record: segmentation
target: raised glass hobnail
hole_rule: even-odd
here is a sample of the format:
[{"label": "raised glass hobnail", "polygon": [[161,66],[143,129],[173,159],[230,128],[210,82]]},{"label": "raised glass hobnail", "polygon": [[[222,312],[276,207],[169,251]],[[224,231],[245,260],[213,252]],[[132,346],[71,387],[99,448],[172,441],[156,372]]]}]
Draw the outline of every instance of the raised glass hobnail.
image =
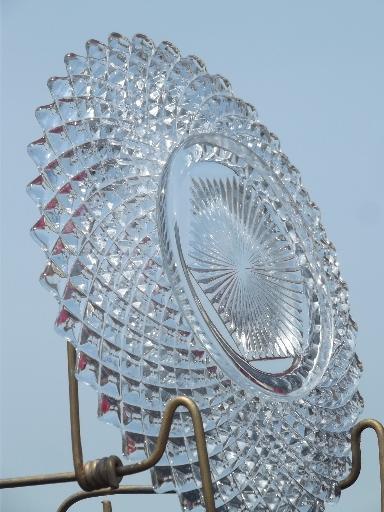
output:
[{"label": "raised glass hobnail", "polygon": [[[334,247],[322,227],[318,210],[302,186],[299,173],[280,150],[278,139],[259,122],[255,109],[233,95],[227,79],[209,74],[199,58],[185,57],[168,41],[155,46],[147,36],[137,35],[130,39],[112,33],[107,44],[89,40],[86,58],[70,53],[65,58],[68,75],[47,81],[54,102],[38,108],[36,114],[44,135],[27,148],[40,172],[27,188],[42,214],[31,231],[49,260],[40,280],[55,296],[60,306],[55,328],[77,348],[77,378],[93,386],[99,394],[98,416],[121,429],[124,453],[131,461],[145,457],[155,445],[166,400],[179,394],[195,399],[203,418],[218,511],[302,512],[320,510],[338,495],[337,483],[350,468],[349,432],[364,406],[357,387],[362,367],[354,351],[355,327],[349,312],[347,286],[341,277]],[[183,510],[202,510],[203,500],[192,425],[187,411],[176,412],[166,453],[151,473],[156,491],[177,490]]]}]

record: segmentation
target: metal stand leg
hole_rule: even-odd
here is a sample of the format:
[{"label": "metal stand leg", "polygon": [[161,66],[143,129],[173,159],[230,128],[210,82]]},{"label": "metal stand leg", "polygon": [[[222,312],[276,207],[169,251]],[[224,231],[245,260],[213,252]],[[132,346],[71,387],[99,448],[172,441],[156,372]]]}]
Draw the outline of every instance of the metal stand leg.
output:
[{"label": "metal stand leg", "polygon": [[102,512],[112,512],[112,505],[110,501],[108,500],[104,501],[102,501],[103,508]]},{"label": "metal stand leg", "polygon": [[[81,439],[79,409],[78,383],[75,377],[76,351],[72,345],[68,343],[68,371],[72,451],[75,472],[50,474],[0,480],[0,489],[5,488],[40,485],[76,481],[83,490],[67,498],[60,506],[57,512],[66,512],[73,504],[89,498],[107,496],[118,494],[156,494],[152,486],[119,486],[123,476],[144,471],[154,466],[161,458],[166,448],[173,419],[173,415],[178,407],[185,407],[191,415],[196,441],[205,507],[207,512],[215,512],[214,496],[208,456],[201,414],[196,404],[190,399],[182,396],[173,398],[166,405],[158,439],[154,450],[148,458],[136,464],[124,465],[120,459],[114,455],[102,459],[89,462],[84,464]],[[384,427],[378,420],[367,419],[360,422],[353,428],[351,437],[352,455],[352,469],[348,477],[339,483],[340,489],[346,489],[355,483],[359,476],[361,469],[361,434],[365,429],[372,428],[376,433],[378,440],[380,472],[381,498],[381,512],[384,512]],[[103,501],[103,512],[112,512],[112,504],[108,499]]]}]

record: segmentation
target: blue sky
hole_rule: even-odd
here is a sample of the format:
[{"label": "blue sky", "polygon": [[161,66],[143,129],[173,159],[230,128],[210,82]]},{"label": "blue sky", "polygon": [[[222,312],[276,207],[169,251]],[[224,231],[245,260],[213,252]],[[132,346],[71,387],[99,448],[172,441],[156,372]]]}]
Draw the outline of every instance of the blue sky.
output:
[{"label": "blue sky", "polygon": [[[65,365],[65,344],[53,331],[56,303],[37,282],[45,259],[27,232],[37,218],[37,211],[25,192],[25,186],[37,173],[25,150],[27,144],[41,135],[34,117],[34,108],[50,101],[46,80],[51,76],[65,74],[63,56],[70,51],[83,54],[85,40],[93,38],[105,41],[110,32],[121,32],[129,37],[138,32],[146,33],[158,43],[165,39],[174,42],[184,54],[196,54],[206,62],[210,72],[222,74],[230,80],[236,95],[255,105],[264,123],[279,136],[284,151],[301,171],[304,183],[320,208],[329,236],[337,248],[343,274],[350,287],[352,311],[359,325],[358,350],[365,369],[360,388],[366,402],[364,416],[384,419],[384,408],[381,394],[384,347],[381,330],[384,276],[383,158],[384,74],[382,63],[384,2],[378,0],[309,2],[304,0],[231,1],[88,1],[2,0],[2,58],[1,273],[1,404],[2,476],[9,476],[71,470]],[[378,467],[374,434],[365,434],[363,455],[364,470],[358,485],[344,492],[334,511],[379,510]],[[120,452],[120,433],[96,420],[96,397],[92,390],[82,387],[81,392],[85,455],[88,459]],[[75,490],[74,484],[3,491],[1,504],[4,512],[52,512],[64,497]],[[128,510],[130,500],[143,508],[157,506],[158,510],[179,510],[175,496],[115,498],[115,510]],[[84,503],[78,507],[79,512],[102,510],[98,503]],[[133,482],[149,481],[145,474],[131,478]]]}]

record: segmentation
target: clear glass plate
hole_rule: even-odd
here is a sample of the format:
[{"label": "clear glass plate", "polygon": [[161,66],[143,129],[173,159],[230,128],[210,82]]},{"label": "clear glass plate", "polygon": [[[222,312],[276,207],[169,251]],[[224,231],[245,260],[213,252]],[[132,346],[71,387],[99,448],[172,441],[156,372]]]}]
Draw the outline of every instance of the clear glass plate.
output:
[{"label": "clear glass plate", "polygon": [[[341,277],[335,250],[321,223],[319,211],[302,185],[299,173],[280,149],[278,140],[258,119],[255,108],[234,96],[228,80],[208,73],[200,58],[183,56],[170,42],[156,44],[140,33],[131,39],[112,33],[106,44],[91,39],[86,45],[86,56],[65,55],[66,75],[48,80],[53,102],[38,108],[35,114],[44,134],[27,149],[38,168],[38,175],[27,188],[38,207],[41,215],[31,232],[44,251],[48,260],[40,280],[59,302],[56,330],[77,348],[77,378],[98,390],[98,416],[121,430],[124,454],[131,460],[144,459],[152,450],[159,431],[164,405],[171,396],[184,395],[194,399],[202,412],[218,511],[322,511],[324,503],[338,498],[337,483],[350,468],[349,433],[364,404],[357,390],[361,367],[354,348],[356,327],[350,316],[347,285]],[[202,510],[203,502],[193,430],[188,413],[181,409],[175,416],[166,453],[151,474],[158,493],[176,488],[183,510]]]}]

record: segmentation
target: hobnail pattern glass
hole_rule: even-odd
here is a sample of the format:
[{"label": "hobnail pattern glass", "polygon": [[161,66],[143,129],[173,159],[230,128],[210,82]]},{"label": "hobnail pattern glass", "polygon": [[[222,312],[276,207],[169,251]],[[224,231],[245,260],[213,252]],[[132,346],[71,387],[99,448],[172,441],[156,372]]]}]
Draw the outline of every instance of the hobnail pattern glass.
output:
[{"label": "hobnail pattern glass", "polygon": [[[77,348],[77,378],[93,386],[98,392],[98,416],[121,429],[123,452],[130,461],[144,459],[152,450],[158,434],[165,402],[172,397],[183,394],[195,400],[202,413],[218,511],[298,512],[322,511],[325,502],[334,501],[339,494],[337,483],[350,468],[349,433],[364,404],[357,389],[361,366],[354,349],[356,327],[350,316],[347,285],[341,277],[335,251],[322,226],[318,209],[302,186],[299,173],[280,149],[278,139],[259,122],[254,107],[235,97],[226,78],[209,74],[200,58],[182,56],[170,42],[155,44],[140,33],[130,40],[114,32],[105,44],[90,39],[85,58],[71,53],[64,57],[68,75],[47,81],[54,102],[38,108],[35,114],[45,134],[28,148],[40,174],[27,186],[42,215],[31,231],[47,255],[47,265],[40,278],[60,304],[55,328]],[[151,473],[156,491],[177,490],[183,510],[204,510],[193,426],[186,410],[176,412],[166,453]]]}]

